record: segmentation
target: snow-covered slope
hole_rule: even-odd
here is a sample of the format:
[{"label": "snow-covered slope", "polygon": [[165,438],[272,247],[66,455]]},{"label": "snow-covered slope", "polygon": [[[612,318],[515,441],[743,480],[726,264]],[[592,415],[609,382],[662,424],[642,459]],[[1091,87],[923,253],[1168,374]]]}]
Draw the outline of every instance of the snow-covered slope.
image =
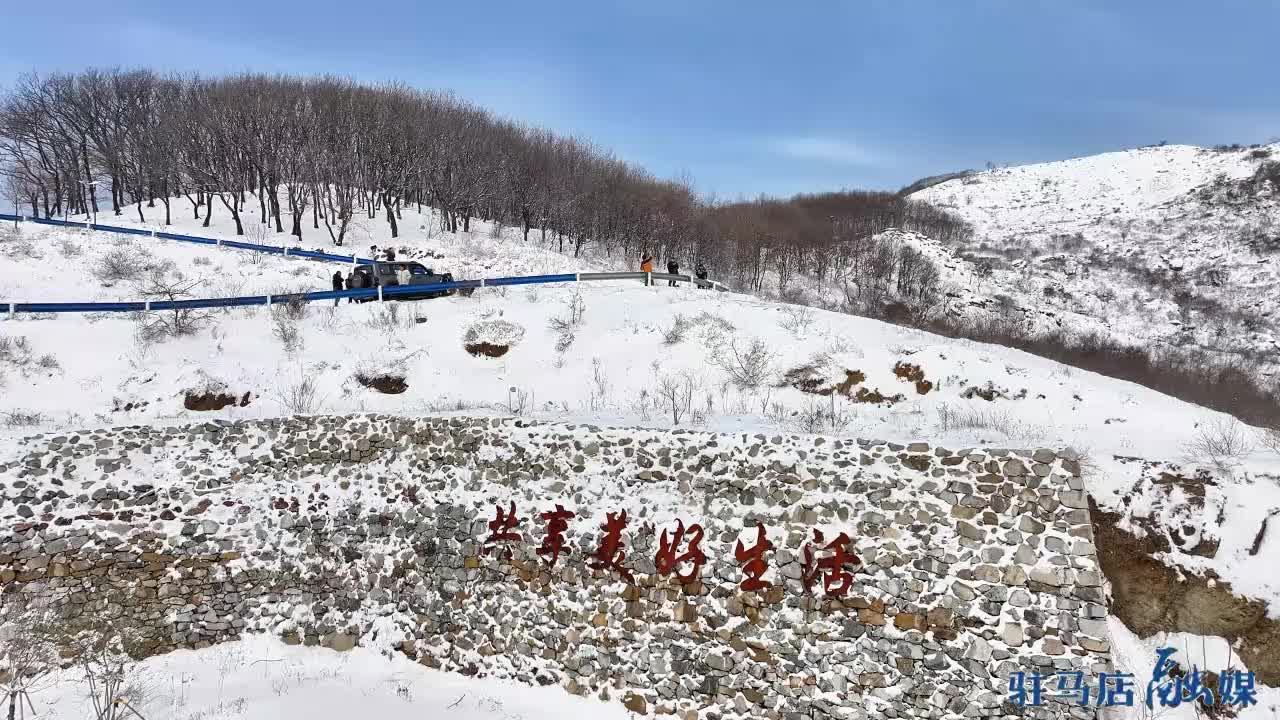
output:
[{"label": "snow-covered slope", "polygon": [[[1177,535],[1165,560],[1184,569],[1214,573],[1244,596],[1267,601],[1272,617],[1280,615],[1280,533],[1273,531],[1254,547],[1263,519],[1280,507],[1280,457],[1262,446],[1263,434],[1223,415],[1123,382],[1006,348],[941,337],[863,318],[765,301],[743,295],[615,282],[611,283],[478,290],[474,295],[414,303],[313,305],[290,316],[288,309],[244,308],[210,313],[193,334],[156,340],[141,336],[142,319],[119,315],[31,317],[0,321],[0,422],[9,436],[47,429],[185,421],[208,417],[260,417],[312,411],[346,412],[510,414],[599,424],[696,427],[726,431],[814,432],[898,441],[928,440],[944,446],[1074,447],[1084,452],[1087,488],[1103,509],[1122,513],[1132,531]],[[135,280],[101,282],[104,255],[124,251],[154,267],[161,258],[199,285],[192,293],[213,296],[262,291],[327,289],[335,265],[82,231],[26,226],[0,244],[0,280],[17,300],[137,299]],[[510,228],[502,238],[481,223],[471,234],[434,234],[432,217],[406,212],[400,256],[419,256],[460,277],[621,268],[622,261],[576,259],[523,243]],[[981,293],[998,286],[1012,292],[1030,285],[1013,273],[979,279],[965,262],[926,238],[903,236],[945,265],[948,282]],[[1200,512],[1179,487],[1156,492],[1150,473],[1192,474],[1215,458],[1224,468],[1208,468],[1212,483],[1201,483]],[[1239,451],[1223,458],[1206,456],[1205,445],[1225,432],[1241,439]],[[468,352],[465,344],[508,345],[500,358]],[[186,409],[221,394],[236,400],[218,410]],[[180,230],[231,237],[229,224],[205,230],[188,221]],[[369,234],[358,239],[360,253],[388,238]],[[1082,322],[1113,322],[1099,312],[1078,310]],[[1218,543],[1212,556],[1191,552],[1205,539]],[[362,381],[399,377],[407,387],[396,394],[397,385]],[[334,248],[318,240],[303,247]]]},{"label": "snow-covered slope", "polygon": [[1275,298],[1280,292],[1280,255],[1277,251],[1280,190],[1272,181],[1255,179],[1262,164],[1280,160],[1280,144],[1234,150],[1212,150],[1188,146],[1151,147],[1049,163],[992,170],[940,183],[910,196],[953,211],[975,226],[972,246],[954,250],[973,264],[989,262],[995,267],[991,279],[1020,304],[1088,316],[1121,339],[1177,346],[1191,344],[1235,356],[1256,356],[1273,370],[1280,364],[1280,318]]}]

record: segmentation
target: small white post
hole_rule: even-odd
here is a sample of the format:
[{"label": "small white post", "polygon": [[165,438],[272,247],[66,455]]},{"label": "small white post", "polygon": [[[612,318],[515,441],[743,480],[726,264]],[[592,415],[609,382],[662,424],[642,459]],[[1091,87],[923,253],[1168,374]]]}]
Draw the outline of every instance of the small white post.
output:
[{"label": "small white post", "polygon": [[646,286],[652,286],[652,272],[646,272]]},{"label": "small white post", "polygon": [[580,273],[575,273],[575,282],[580,282]]},{"label": "small white post", "polygon": [[8,315],[10,320],[14,319],[15,313],[16,312],[15,307],[15,303],[8,303]]},{"label": "small white post", "polygon": [[216,245],[219,247],[223,246],[222,245],[222,240],[221,238],[217,238],[216,241]]},{"label": "small white post", "polygon": [[289,253],[289,249],[286,245],[283,249],[283,252],[284,256],[288,256]]},{"label": "small white post", "polygon": [[271,306],[271,295],[267,294],[269,295],[266,295],[266,307],[269,309]]},{"label": "small white post", "polygon": [[151,302],[150,300],[146,300],[145,302],[144,300],[144,309],[147,313],[151,311]]},{"label": "small white post", "polygon": [[486,282],[485,279],[482,278],[480,281],[480,287],[482,287],[482,288],[486,286]]},{"label": "small white post", "polygon": [[157,230],[153,229],[152,229],[150,234],[153,238],[157,236]]},{"label": "small white post", "polygon": [[90,229],[91,223],[87,221],[85,223],[85,229]]},{"label": "small white post", "polygon": [[351,258],[351,265],[356,267],[357,263],[357,257],[353,255]]},{"label": "small white post", "polygon": [[383,291],[383,286],[379,285],[377,286],[378,294],[378,302],[384,302]]}]

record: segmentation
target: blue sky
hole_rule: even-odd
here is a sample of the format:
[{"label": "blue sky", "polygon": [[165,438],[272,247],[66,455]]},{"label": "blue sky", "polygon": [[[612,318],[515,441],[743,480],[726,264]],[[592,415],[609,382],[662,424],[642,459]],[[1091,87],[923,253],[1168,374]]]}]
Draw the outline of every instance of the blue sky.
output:
[{"label": "blue sky", "polygon": [[1276,72],[1280,0],[1125,1],[1063,0],[764,2],[706,0],[414,2],[410,0],[211,2],[15,2],[2,12],[5,29],[0,47],[0,84],[8,85],[20,72],[118,65],[213,73],[247,70],[301,74],[331,73],[368,81],[398,80],[422,88],[447,89],[503,115],[588,139],[662,177],[688,176],[699,191],[725,198],[849,188],[896,188],[920,176],[969,167],[1057,159],[1159,142],[1207,144],[1261,142],[1280,135],[1280,86]]}]

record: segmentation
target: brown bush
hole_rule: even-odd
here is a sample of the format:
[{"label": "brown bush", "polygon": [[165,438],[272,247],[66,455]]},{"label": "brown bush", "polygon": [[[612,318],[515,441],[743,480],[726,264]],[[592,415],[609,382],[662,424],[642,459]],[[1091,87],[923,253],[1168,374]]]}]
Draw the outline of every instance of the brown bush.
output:
[{"label": "brown bush", "polygon": [[865,381],[866,375],[858,370],[846,370],[846,378],[842,382],[835,386],[835,391],[847,397],[851,396],[853,387]]},{"label": "brown bush", "polygon": [[357,374],[356,379],[362,386],[373,389],[384,394],[399,394],[404,393],[408,387],[405,377],[386,374],[375,376],[368,376],[361,374]]},{"label": "brown bush", "polygon": [[900,402],[905,399],[903,395],[899,394],[888,396],[875,389],[859,388],[857,392],[852,398],[854,402],[870,404],[875,404],[886,403],[890,405]]}]

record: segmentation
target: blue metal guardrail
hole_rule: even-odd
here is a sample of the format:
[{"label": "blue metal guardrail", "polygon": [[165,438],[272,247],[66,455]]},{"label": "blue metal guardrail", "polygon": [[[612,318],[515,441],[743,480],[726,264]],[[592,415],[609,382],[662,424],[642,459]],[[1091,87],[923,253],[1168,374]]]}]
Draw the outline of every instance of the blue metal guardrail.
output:
[{"label": "blue metal guardrail", "polygon": [[[649,284],[663,280],[691,283],[701,287],[728,291],[721,283],[697,279],[684,275],[636,272],[606,272],[504,277],[407,286],[396,286],[351,290],[180,300],[105,302],[21,303],[0,301],[0,312],[6,310],[11,317],[16,313],[65,313],[138,312],[281,304],[292,301],[313,302],[344,299],[375,300],[397,299],[407,296],[485,287],[605,280],[645,279]],[[26,221],[49,225],[83,228],[101,231],[162,238],[194,243],[353,264],[374,262],[368,259],[282,247],[198,237],[144,229],[26,217],[0,213],[0,221]]]}]

